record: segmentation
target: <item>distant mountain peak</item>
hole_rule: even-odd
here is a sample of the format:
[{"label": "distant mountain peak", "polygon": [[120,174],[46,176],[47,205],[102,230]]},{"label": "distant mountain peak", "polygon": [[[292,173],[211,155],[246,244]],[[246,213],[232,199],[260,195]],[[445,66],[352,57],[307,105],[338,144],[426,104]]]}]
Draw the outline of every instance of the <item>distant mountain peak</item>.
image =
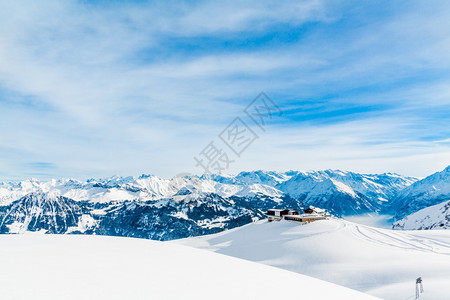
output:
[{"label": "distant mountain peak", "polygon": [[450,165],[442,171],[432,174],[421,180],[417,181],[399,193],[399,194],[391,203],[392,210],[396,211],[395,219],[399,220],[412,213],[422,209],[439,203],[450,198]]}]

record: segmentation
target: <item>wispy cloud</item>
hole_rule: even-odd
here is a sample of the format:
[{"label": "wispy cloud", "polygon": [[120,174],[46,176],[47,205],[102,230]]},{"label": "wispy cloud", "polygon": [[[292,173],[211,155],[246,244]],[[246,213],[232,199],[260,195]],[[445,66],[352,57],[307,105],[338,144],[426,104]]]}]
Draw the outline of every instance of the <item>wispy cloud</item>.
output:
[{"label": "wispy cloud", "polygon": [[[357,3],[313,1],[229,1],[225,3],[205,2],[155,2],[49,1],[39,2],[0,2],[0,108],[1,114],[0,165],[10,178],[23,177],[39,169],[33,162],[46,162],[59,166],[51,171],[54,176],[89,177],[148,172],[169,176],[182,171],[196,171],[192,158],[212,139],[263,89],[284,109],[284,116],[273,123],[273,128],[230,171],[280,166],[284,169],[334,167],[372,171],[391,168],[413,175],[424,175],[439,164],[448,164],[449,144],[435,142],[449,137],[450,88],[449,59],[450,36],[449,5],[417,1],[406,7],[389,2],[370,2],[364,6]],[[403,161],[399,167],[395,167],[395,161]],[[284,153],[275,156],[272,151]]]}]

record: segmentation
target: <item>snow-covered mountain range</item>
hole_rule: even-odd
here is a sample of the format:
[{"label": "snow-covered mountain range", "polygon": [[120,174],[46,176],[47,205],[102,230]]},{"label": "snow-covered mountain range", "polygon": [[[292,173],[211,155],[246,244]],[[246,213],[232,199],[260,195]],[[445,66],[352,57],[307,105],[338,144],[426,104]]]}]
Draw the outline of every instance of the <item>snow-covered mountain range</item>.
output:
[{"label": "snow-covered mountain range", "polygon": [[285,206],[300,208],[302,203],[270,186],[262,184],[239,185],[235,184],[225,184],[209,179],[190,176],[176,177],[170,180],[161,179],[155,176],[144,175],[137,178],[129,177],[114,177],[101,180],[88,180],[84,182],[66,179],[43,182],[34,179],[16,183],[1,183],[0,188],[0,233],[22,233],[28,231],[40,231],[50,233],[80,233],[138,237],[159,240],[166,240],[217,232],[246,224],[264,217],[264,213],[268,208]]},{"label": "snow-covered mountain range", "polygon": [[[26,195],[9,205],[0,207],[0,233],[23,233],[27,231],[51,233],[77,233],[135,237],[159,240],[167,240],[190,236],[200,235],[222,231],[227,228],[232,228],[246,224],[263,217],[263,210],[247,204],[244,198],[226,198],[213,194],[205,194],[200,197],[190,195],[178,196],[156,200],[140,201],[132,201],[128,200],[104,202],[78,201],[50,192],[45,193],[35,192]],[[267,198],[267,205],[275,206],[279,203]],[[299,205],[293,199],[285,199],[287,203],[294,201],[291,205]]]},{"label": "snow-covered mountain range", "polygon": [[[33,179],[20,182],[0,183],[0,233],[18,233],[28,231],[41,231],[51,233],[77,233],[131,236],[161,240],[166,240],[218,232],[264,218],[265,211],[270,208],[290,208],[299,209],[311,205],[324,208],[336,216],[346,216],[382,212],[393,215],[397,211],[405,191],[424,184],[414,178],[390,173],[370,175],[335,170],[305,172],[297,171],[282,172],[264,171],[242,172],[234,176],[214,175],[197,176],[188,174],[177,176],[171,179],[162,179],[153,175],[143,175],[139,177],[124,177],[116,176],[104,179],[92,179],[85,181],[70,179],[56,179],[45,182]],[[435,186],[442,187],[440,191],[445,191],[446,183],[440,183],[447,176],[435,176]],[[430,203],[436,200],[427,198]]]},{"label": "snow-covered mountain range", "polygon": [[[109,178],[96,180],[91,179],[84,182],[71,179],[52,180],[47,182],[41,182],[35,179],[14,183],[0,183],[0,205],[7,205],[30,193],[39,192],[46,193],[50,191],[75,201],[89,201],[97,203],[107,203],[113,201],[140,201],[157,200],[167,198],[176,198],[177,196],[213,194],[226,198],[233,197],[250,197],[261,196],[270,197],[275,200],[287,196],[303,201],[309,205],[317,205],[328,206],[337,214],[350,214],[368,211],[373,211],[378,209],[401,190],[415,182],[416,178],[406,177],[390,173],[375,175],[367,175],[349,172],[327,170],[307,172],[293,171],[282,173],[267,171],[242,172],[234,176],[204,175],[200,177],[192,175],[178,176],[171,179],[162,179],[152,175],[143,175],[137,178],[116,176]],[[334,200],[329,197],[347,198],[338,206],[334,207]]]}]

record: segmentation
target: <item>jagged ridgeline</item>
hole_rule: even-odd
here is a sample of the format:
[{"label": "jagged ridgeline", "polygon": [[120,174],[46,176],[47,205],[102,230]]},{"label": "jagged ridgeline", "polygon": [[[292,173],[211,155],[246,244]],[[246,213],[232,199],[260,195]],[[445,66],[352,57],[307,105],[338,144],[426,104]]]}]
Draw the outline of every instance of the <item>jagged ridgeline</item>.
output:
[{"label": "jagged ridgeline", "polygon": [[114,177],[105,179],[81,181],[64,179],[45,182],[30,180],[14,183],[0,183],[0,233],[21,233],[27,231],[37,231],[49,233],[58,233],[97,234],[146,238],[158,240],[168,240],[217,232],[246,224],[264,218],[266,210],[270,208],[288,208],[299,209],[311,205],[324,208],[333,214],[340,216],[382,211],[394,215],[396,207],[389,204],[406,188],[418,180],[390,173],[370,175],[339,171],[326,170],[315,172],[268,172],[264,171],[244,172],[234,176],[186,176],[169,179],[161,179],[155,176],[145,175],[138,177]]},{"label": "jagged ridgeline", "polygon": [[394,220],[399,220],[411,214],[428,207],[450,200],[450,166],[440,172],[437,172],[411,185],[399,192],[388,208],[388,210],[395,212]]},{"label": "jagged ridgeline", "polygon": [[[266,207],[276,207],[281,205],[279,199],[274,200],[267,197],[255,201],[264,201],[263,205],[251,205],[252,199],[234,196],[227,199],[215,194],[205,194],[200,197],[187,197],[180,201],[172,198],[144,201],[135,200],[111,201],[103,203],[88,201],[76,201],[66,197],[49,193],[33,192],[8,205],[0,207],[0,233],[22,233],[27,231],[57,234],[94,234],[145,238],[157,240],[169,240],[218,232],[247,224],[264,217]],[[288,197],[282,197],[281,202],[294,207],[300,207],[298,202]]]}]

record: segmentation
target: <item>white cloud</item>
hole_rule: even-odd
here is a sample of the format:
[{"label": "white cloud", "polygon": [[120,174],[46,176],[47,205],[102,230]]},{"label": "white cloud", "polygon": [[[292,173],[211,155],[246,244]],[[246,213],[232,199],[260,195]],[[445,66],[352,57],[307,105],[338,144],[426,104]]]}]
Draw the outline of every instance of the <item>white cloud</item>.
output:
[{"label": "white cloud", "polygon": [[[16,176],[27,174],[30,162],[50,162],[55,164],[54,174],[66,176],[106,176],[112,173],[126,174],[153,172],[166,177],[182,171],[195,171],[192,158],[232,120],[263,89],[286,109],[299,107],[297,101],[312,100],[311,106],[321,111],[363,104],[392,106],[382,114],[370,114],[365,118],[324,125],[301,121],[292,113],[277,130],[278,137],[268,134],[262,137],[260,147],[252,147],[232,170],[263,168],[324,168],[339,166],[344,169],[358,168],[370,170],[389,169],[380,166],[384,160],[389,167],[399,160],[398,169],[414,175],[422,175],[429,168],[423,167],[433,156],[442,157],[448,152],[448,145],[434,146],[420,140],[432,131],[445,135],[448,123],[413,130],[414,124],[430,124],[430,119],[421,115],[422,108],[435,106],[438,111],[449,105],[448,78],[437,74],[438,80],[418,83],[412,87],[375,91],[363,96],[338,96],[342,92],[397,81],[424,71],[448,70],[449,23],[442,9],[428,10],[422,16],[411,10],[405,10],[394,18],[380,16],[381,20],[360,28],[342,28],[336,36],[313,30],[297,41],[272,47],[228,49],[221,46],[214,51],[191,52],[187,49],[177,49],[176,39],[202,38],[208,36],[249,33],[259,34],[276,26],[301,26],[305,23],[332,23],[346,17],[347,5],[313,1],[250,1],[219,4],[213,2],[185,3],[173,7],[171,3],[89,5],[78,2],[0,2],[0,88],[17,92],[18,96],[5,102],[0,99],[2,138],[0,142],[1,166]],[[326,100],[323,109],[313,102],[328,94],[337,94],[336,99]],[[34,105],[23,103],[21,96],[32,97]],[[410,166],[406,161],[416,161],[419,157],[421,167]],[[262,144],[264,138],[270,145]]]}]

